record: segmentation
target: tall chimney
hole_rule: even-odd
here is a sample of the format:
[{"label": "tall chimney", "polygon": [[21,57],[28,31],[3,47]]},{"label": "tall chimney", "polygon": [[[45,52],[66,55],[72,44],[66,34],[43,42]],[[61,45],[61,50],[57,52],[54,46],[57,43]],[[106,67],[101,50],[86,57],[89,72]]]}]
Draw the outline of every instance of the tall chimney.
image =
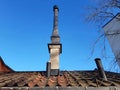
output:
[{"label": "tall chimney", "polygon": [[95,60],[99,73],[100,77],[104,80],[107,81],[107,79],[106,75],[104,71],[104,69],[101,62],[100,58],[96,58]]},{"label": "tall chimney", "polygon": [[58,75],[59,73],[59,56],[61,52],[62,54],[62,44],[60,42],[60,37],[58,31],[58,12],[59,10],[57,6],[55,5],[53,8],[54,13],[54,17],[53,30],[51,38],[51,43],[48,44],[49,54],[50,52],[50,58],[49,62],[51,63],[50,70],[50,75]]}]

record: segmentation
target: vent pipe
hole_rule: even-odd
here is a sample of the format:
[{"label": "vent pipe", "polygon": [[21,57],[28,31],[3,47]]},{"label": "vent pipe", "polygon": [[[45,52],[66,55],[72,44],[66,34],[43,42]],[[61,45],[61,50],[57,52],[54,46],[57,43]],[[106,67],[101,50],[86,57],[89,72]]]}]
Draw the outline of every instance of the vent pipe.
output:
[{"label": "vent pipe", "polygon": [[51,73],[51,62],[47,62],[46,73],[47,71],[47,77],[50,77]]},{"label": "vent pipe", "polygon": [[106,75],[104,71],[104,69],[102,65],[101,59],[100,58],[96,58],[95,60],[99,73],[100,77],[104,80],[107,81],[107,79]]}]

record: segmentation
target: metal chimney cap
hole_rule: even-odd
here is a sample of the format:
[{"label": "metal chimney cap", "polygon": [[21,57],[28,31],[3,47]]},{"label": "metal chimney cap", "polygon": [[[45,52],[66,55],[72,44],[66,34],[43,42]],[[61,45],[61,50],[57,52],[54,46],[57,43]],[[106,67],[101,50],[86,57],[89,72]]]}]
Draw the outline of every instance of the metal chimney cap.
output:
[{"label": "metal chimney cap", "polygon": [[95,62],[97,60],[102,60],[99,58],[95,58]]},{"label": "metal chimney cap", "polygon": [[59,12],[59,9],[57,5],[54,5],[53,10],[58,9]]}]

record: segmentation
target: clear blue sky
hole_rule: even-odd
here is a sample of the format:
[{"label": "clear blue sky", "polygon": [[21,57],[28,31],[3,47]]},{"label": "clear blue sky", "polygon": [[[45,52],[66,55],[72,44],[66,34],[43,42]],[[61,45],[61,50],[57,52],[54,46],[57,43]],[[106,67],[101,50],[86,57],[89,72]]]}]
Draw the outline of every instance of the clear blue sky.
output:
[{"label": "clear blue sky", "polygon": [[[71,0],[0,0],[0,56],[4,59],[5,63],[13,69],[17,71],[34,71],[45,70],[46,68],[46,63],[49,59],[49,54],[47,44],[50,43],[50,37],[52,33],[53,27],[53,7],[54,5],[58,5],[59,9],[59,33],[61,37],[61,42],[63,46],[62,54],[60,56],[60,69],[63,70],[92,70],[97,67],[96,66],[94,60],[97,57],[103,58],[101,56],[100,49],[102,44],[99,44],[97,48],[96,46],[95,52],[92,57],[88,59],[91,54],[90,54],[92,46],[99,34],[95,25],[85,23],[84,19],[85,17],[85,13],[87,13],[87,9],[84,8],[88,6],[93,4],[88,0],[75,0],[77,1]],[[107,60],[103,59],[103,64],[106,70],[110,70],[109,69],[108,65],[110,64],[110,60]],[[110,48],[107,54],[112,55],[111,50]]]}]

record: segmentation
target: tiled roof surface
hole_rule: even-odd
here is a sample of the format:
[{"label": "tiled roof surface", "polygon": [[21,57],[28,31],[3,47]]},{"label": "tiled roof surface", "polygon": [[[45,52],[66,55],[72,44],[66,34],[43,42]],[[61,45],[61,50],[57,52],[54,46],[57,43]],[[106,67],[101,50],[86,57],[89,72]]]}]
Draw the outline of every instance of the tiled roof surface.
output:
[{"label": "tiled roof surface", "polygon": [[5,64],[1,56],[0,59],[0,72],[13,72],[15,70],[12,70],[9,66]]},{"label": "tiled roof surface", "polygon": [[56,86],[65,87],[69,86],[74,87],[102,87],[106,86],[104,87],[113,86],[120,86],[120,75],[119,73],[107,72],[106,73],[106,74],[108,81],[105,81],[100,78],[98,73],[97,70],[93,70],[95,71],[62,71],[61,70],[60,75],[56,76],[52,76],[48,77],[50,78],[46,77],[46,73],[45,71],[37,72],[14,72],[4,73],[0,73],[0,87],[52,87]]}]

